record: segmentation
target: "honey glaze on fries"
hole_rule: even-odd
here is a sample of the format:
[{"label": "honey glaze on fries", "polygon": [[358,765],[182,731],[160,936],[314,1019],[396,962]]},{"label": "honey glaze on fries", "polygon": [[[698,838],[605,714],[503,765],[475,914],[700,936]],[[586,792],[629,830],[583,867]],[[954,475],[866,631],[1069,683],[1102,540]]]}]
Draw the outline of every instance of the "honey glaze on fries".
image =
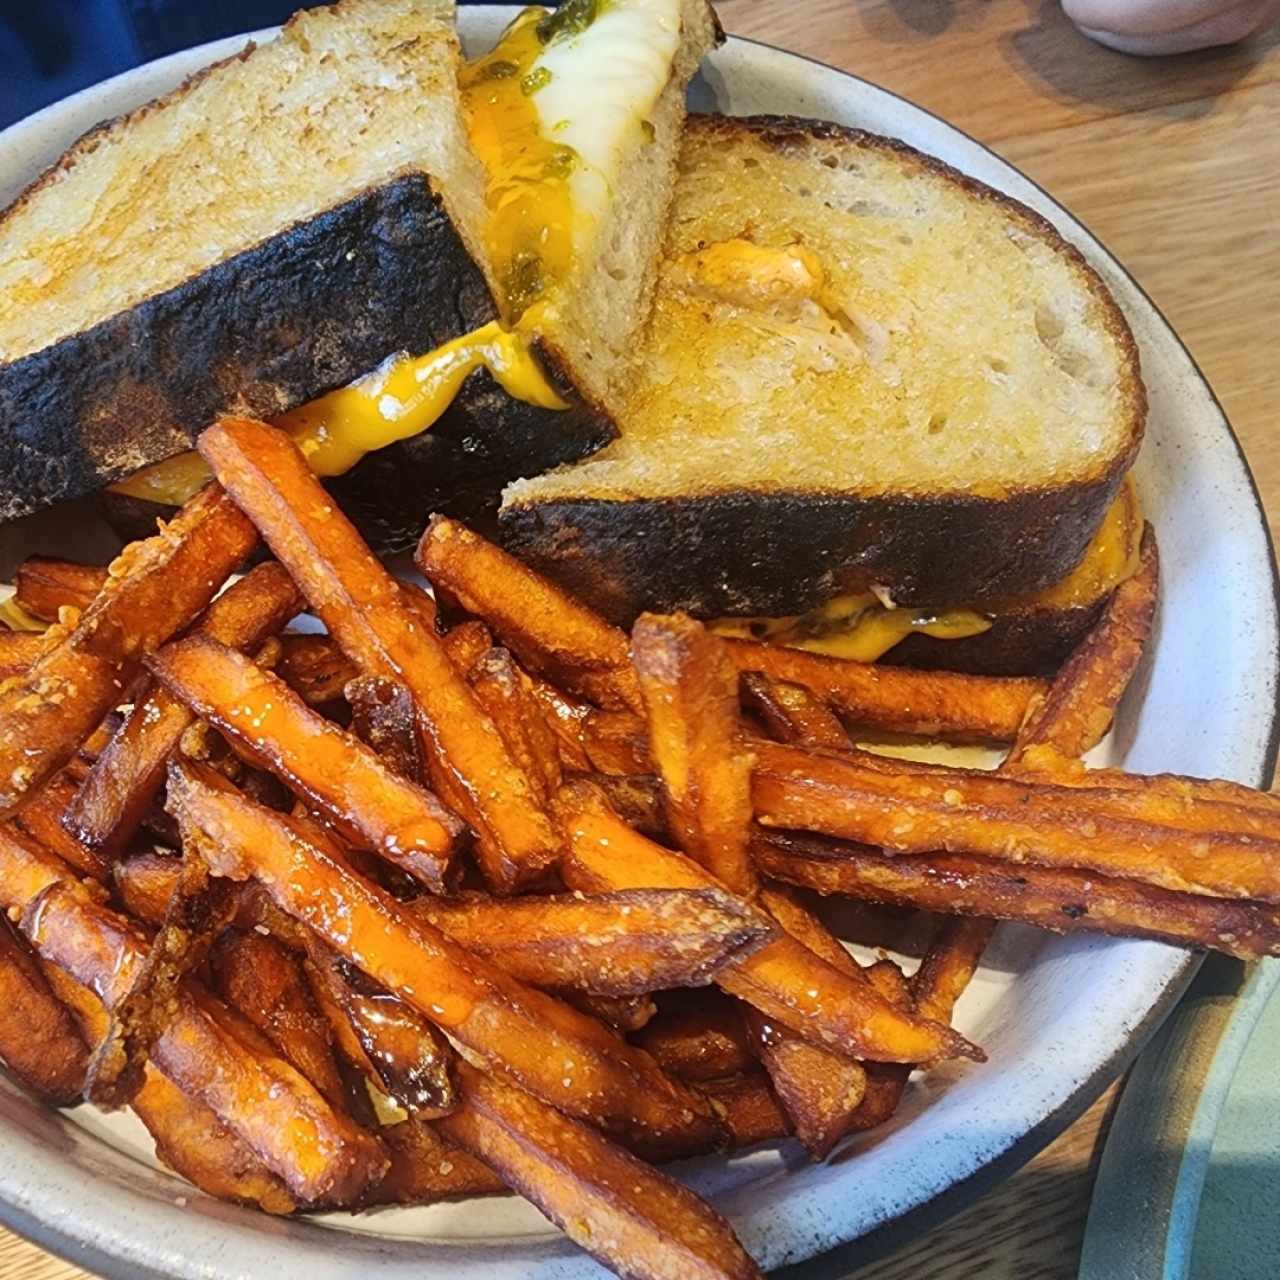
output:
[{"label": "honey glaze on fries", "polygon": [[[11,921],[0,934],[0,1054],[11,1072],[55,1106],[89,1095],[132,1108],[153,1135],[160,1158],[209,1194],[278,1213],[431,1201],[515,1189],[607,1267],[637,1278],[757,1276],[726,1221],[649,1161],[795,1138],[816,1158],[893,1116],[917,1066],[983,1054],[949,1024],[998,919],[1220,949],[1241,956],[1280,954],[1280,801],[1235,784],[1087,769],[1079,758],[1100,740],[1148,642],[1159,573],[1149,529],[1136,573],[1114,591],[1098,623],[1052,681],[887,668],[718,636],[685,616],[642,616],[629,636],[471,530],[441,517],[429,523],[416,559],[443,603],[393,579],[330,500],[288,437],[254,421],[224,420],[199,441],[217,479],[158,537],[128,549],[109,570],[34,559],[17,579],[25,617],[59,621],[46,633],[1,632],[0,749],[0,897]],[[911,977],[890,960],[860,964],[795,889],[933,912],[931,940]],[[858,748],[876,733],[1010,746],[995,773]],[[327,624],[328,635],[293,635],[284,628],[304,603]],[[218,595],[260,538],[275,556]]]}]

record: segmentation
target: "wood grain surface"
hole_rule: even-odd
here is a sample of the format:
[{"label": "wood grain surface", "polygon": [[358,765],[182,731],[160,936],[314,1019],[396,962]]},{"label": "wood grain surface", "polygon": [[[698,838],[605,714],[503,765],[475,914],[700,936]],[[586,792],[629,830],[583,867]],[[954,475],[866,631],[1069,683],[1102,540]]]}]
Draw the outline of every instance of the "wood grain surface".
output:
[{"label": "wood grain surface", "polygon": [[[1062,16],[1056,0],[726,0],[718,6],[726,29],[798,51],[869,79],[939,114],[996,150],[1056,196],[1091,228],[1131,271],[1180,333],[1221,399],[1250,460],[1275,530],[1280,506],[1280,363],[1273,353],[1280,319],[1280,224],[1275,211],[1275,177],[1280,168],[1280,30],[1233,49],[1144,62],[1105,50],[1082,38]],[[1111,1092],[1040,1156],[964,1213],[858,1274],[857,1280],[1066,1280],[1076,1274],[1079,1245]],[[71,1280],[86,1273],[0,1231],[0,1280]]]}]

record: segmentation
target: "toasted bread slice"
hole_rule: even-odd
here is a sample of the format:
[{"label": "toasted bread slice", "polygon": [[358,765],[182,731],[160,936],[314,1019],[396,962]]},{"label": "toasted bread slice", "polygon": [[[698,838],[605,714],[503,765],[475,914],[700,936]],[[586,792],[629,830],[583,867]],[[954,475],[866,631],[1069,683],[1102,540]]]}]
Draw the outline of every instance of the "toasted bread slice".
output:
[{"label": "toasted bread slice", "polygon": [[1025,207],[894,141],[835,126],[780,118],[691,117],[687,123],[664,265],[632,392],[619,414],[622,436],[594,459],[509,486],[501,516],[506,545],[621,623],[647,610],[684,609],[704,617],[800,614],[835,595],[875,589],[900,604],[971,605],[1046,586],[1064,577],[1082,557],[1140,444],[1146,407],[1136,349],[1123,317],[1096,273],[1045,221]]},{"label": "toasted bread slice", "polygon": [[[333,6],[297,14],[276,40],[209,68],[171,94],[89,134],[0,217],[6,253],[0,263],[0,520],[85,493],[187,449],[202,427],[226,412],[272,418],[365,374],[394,352],[424,353],[499,316],[483,246],[485,172],[468,144],[457,86],[459,54],[447,0],[342,0]],[[477,517],[508,480],[589,454],[614,434],[607,401],[615,346],[624,350],[647,312],[683,113],[684,85],[716,30],[705,2],[686,0],[677,53],[654,117],[655,137],[633,166],[646,189],[640,210],[612,210],[600,252],[582,263],[560,311],[529,336],[568,412],[540,408],[509,397],[483,368],[470,375],[454,404],[428,435],[389,446],[332,483],[335,493],[382,549],[409,545],[433,508]],[[597,315],[603,279],[616,299],[608,339],[583,331],[572,301],[581,293],[583,314]]]}]

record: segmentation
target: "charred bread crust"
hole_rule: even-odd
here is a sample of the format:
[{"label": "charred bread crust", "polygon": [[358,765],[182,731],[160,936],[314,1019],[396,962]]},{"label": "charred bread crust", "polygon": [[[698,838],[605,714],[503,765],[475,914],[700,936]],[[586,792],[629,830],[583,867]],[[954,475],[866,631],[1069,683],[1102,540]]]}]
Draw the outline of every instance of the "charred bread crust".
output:
[{"label": "charred bread crust", "polygon": [[501,512],[501,540],[509,550],[562,584],[619,625],[628,625],[640,612],[684,610],[698,617],[795,615],[840,594],[882,587],[900,604],[980,607],[983,601],[1042,588],[1062,579],[1079,562],[1132,461],[1128,454],[1096,480],[1049,488],[1028,488],[995,499],[963,494],[875,495],[737,491],[681,498],[617,500],[567,499],[510,506]]},{"label": "charred bread crust", "polygon": [[[497,317],[486,283],[422,173],[408,173],[345,201],[82,333],[0,368],[0,521],[58,501],[85,495],[146,465],[188,449],[203,427],[227,413],[269,418],[355,379],[395,351],[424,352]],[[563,412],[538,409],[508,397],[484,370],[470,376],[438,432],[451,444],[455,463],[494,476],[494,483],[588,454],[612,437],[612,425],[600,411],[569,394],[573,408]],[[413,474],[403,477],[383,514],[390,525],[406,527],[440,505],[432,490],[462,480]],[[395,445],[382,467],[394,461],[416,473],[417,460]],[[352,475],[351,498],[368,487]]]}]

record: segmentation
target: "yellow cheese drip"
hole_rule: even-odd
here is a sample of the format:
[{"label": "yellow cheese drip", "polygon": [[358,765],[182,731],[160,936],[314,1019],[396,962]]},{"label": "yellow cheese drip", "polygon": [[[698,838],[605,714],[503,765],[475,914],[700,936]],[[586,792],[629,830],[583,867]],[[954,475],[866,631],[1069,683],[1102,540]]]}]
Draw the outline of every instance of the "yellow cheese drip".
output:
[{"label": "yellow cheese drip", "polygon": [[1143,517],[1132,479],[1127,476],[1120,494],[1107,511],[1080,564],[1062,580],[1048,588],[983,604],[981,613],[966,609],[930,610],[910,607],[887,609],[871,594],[841,595],[801,616],[774,618],[725,618],[709,624],[719,634],[767,641],[784,646],[864,662],[874,662],[914,631],[942,639],[959,639],[981,634],[991,627],[993,617],[1036,609],[1058,609],[1091,605],[1137,572]]},{"label": "yellow cheese drip", "polygon": [[[274,419],[274,424],[292,435],[316,473],[328,477],[346,472],[367,454],[426,430],[445,412],[469,373],[484,366],[511,396],[548,409],[565,409],[568,405],[555,393],[524,339],[493,321],[420,357],[395,356],[367,376]],[[211,479],[211,472],[196,453],[187,453],[154,465],[111,487],[115,493],[178,506]]]},{"label": "yellow cheese drip", "polygon": [[486,246],[509,320],[517,321],[555,282],[568,274],[573,262],[574,212],[569,179],[579,160],[577,151],[544,135],[533,97],[550,73],[535,65],[546,44],[538,28],[548,17],[548,10],[537,6],[523,10],[490,53],[463,68],[459,77],[463,109],[472,146],[488,174]]}]

